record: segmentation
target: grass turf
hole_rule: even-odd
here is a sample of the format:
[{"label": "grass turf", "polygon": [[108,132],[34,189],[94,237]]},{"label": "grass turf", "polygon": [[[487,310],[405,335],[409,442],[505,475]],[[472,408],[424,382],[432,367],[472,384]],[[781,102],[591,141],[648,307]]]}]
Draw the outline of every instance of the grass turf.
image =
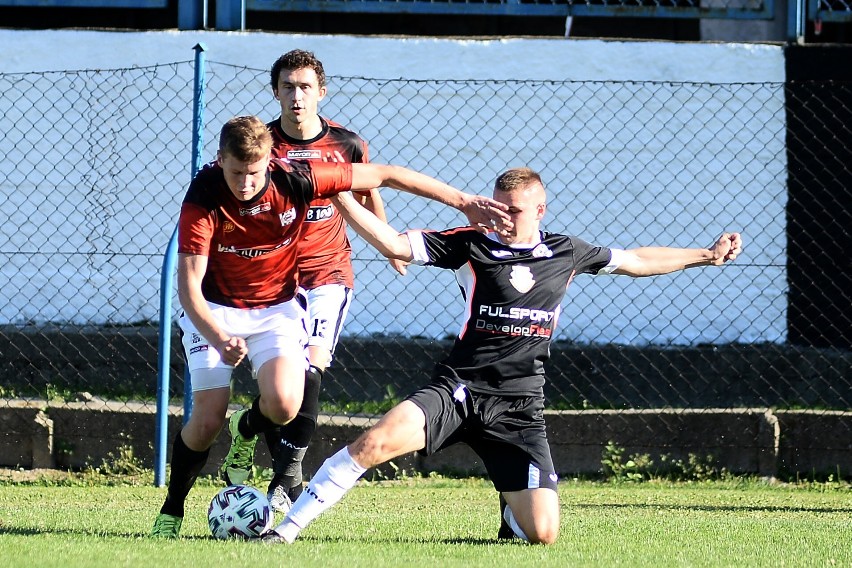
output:
[{"label": "grass turf", "polygon": [[373,567],[382,566],[539,566],[852,566],[852,490],[844,484],[771,485],[755,481],[620,484],[566,481],[559,485],[562,508],[561,537],[556,544],[548,547],[496,541],[498,498],[487,481],[442,478],[360,483],[340,504],[307,528],[293,546],[271,546],[245,542],[212,540],[206,526],[206,507],[220,486],[204,481],[191,492],[181,538],[172,542],[147,538],[165,490],[137,485],[74,484],[59,486],[47,484],[0,484],[0,556],[5,567],[34,566],[71,568],[79,566],[257,566],[261,565]]}]

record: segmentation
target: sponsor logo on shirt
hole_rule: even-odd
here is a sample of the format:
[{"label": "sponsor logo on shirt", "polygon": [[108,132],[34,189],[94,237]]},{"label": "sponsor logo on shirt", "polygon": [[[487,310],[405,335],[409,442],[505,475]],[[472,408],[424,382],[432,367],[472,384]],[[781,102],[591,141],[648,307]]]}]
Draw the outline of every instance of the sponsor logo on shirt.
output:
[{"label": "sponsor logo on shirt", "polygon": [[492,306],[483,304],[479,306],[479,315],[486,315],[492,317],[510,319],[527,319],[537,322],[543,321],[548,322],[552,321],[555,315],[553,311],[540,310],[523,307],[514,307],[508,308],[501,306]]},{"label": "sponsor logo on shirt", "polygon": [[526,293],[532,288],[535,283],[535,281],[531,272],[530,268],[523,266],[513,266],[512,269],[509,280],[510,284],[517,290],[522,293]]},{"label": "sponsor logo on shirt", "polygon": [[232,246],[218,245],[218,252],[235,254],[243,258],[253,258],[269,254],[277,250],[290,244],[293,239],[288,238],[271,249],[238,248]]},{"label": "sponsor logo on shirt", "polygon": [[260,203],[252,207],[248,208],[240,208],[239,212],[241,216],[253,216],[263,212],[271,211],[271,203],[266,202],[264,203]]},{"label": "sponsor logo on shirt", "polygon": [[302,149],[296,150],[292,149],[287,151],[286,158],[292,160],[301,160],[322,159],[322,151],[313,149]]},{"label": "sponsor logo on shirt", "polygon": [[550,338],[552,335],[552,329],[537,324],[533,324],[528,326],[507,324],[494,324],[482,319],[477,319],[475,323],[475,327],[478,331],[501,335]]},{"label": "sponsor logo on shirt", "polygon": [[333,216],[334,210],[333,205],[329,204],[325,206],[314,206],[310,207],[307,213],[306,222],[316,222],[328,220]]},{"label": "sponsor logo on shirt", "polygon": [[226,233],[234,231],[236,227],[234,223],[230,221],[226,220],[223,224],[223,232]]},{"label": "sponsor logo on shirt", "polygon": [[[548,338],[552,336],[552,323],[555,317],[555,312],[522,307],[511,307],[479,305],[479,316],[486,316],[491,319],[478,318],[474,323],[475,329],[484,332],[503,335],[533,337],[544,337]],[[512,320],[528,320],[533,323],[526,325],[519,325],[512,322],[507,323],[493,322],[496,318]]]},{"label": "sponsor logo on shirt", "polygon": [[280,221],[282,226],[287,226],[293,223],[296,219],[296,211],[295,206],[287,211],[279,214]]},{"label": "sponsor logo on shirt", "polygon": [[190,350],[190,354],[206,351],[208,350],[208,345],[204,344],[205,345],[200,345],[192,347]]}]

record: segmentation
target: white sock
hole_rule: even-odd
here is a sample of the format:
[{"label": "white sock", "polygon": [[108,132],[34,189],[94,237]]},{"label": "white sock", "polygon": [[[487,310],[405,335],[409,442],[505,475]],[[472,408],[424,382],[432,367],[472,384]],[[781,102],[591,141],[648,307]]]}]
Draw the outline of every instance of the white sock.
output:
[{"label": "white sock", "polygon": [[298,536],[298,532],[339,501],[351,489],[366,470],[353,460],[345,447],[326,460],[287,514],[285,518],[274,530],[286,539],[291,542]]},{"label": "white sock", "polygon": [[530,540],[528,538],[517,522],[509,506],[504,509],[504,519],[513,531],[515,535],[527,542]]}]

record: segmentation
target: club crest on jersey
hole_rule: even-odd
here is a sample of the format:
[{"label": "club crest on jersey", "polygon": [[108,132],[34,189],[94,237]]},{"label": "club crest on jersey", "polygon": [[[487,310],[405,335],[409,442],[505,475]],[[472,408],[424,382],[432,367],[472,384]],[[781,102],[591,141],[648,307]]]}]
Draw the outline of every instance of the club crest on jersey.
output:
[{"label": "club crest on jersey", "polygon": [[553,256],[553,252],[543,243],[539,243],[532,251],[532,256],[536,258],[549,258]]},{"label": "club crest on jersey", "polygon": [[510,284],[517,290],[522,293],[526,293],[532,288],[535,283],[535,281],[531,272],[530,268],[523,266],[513,266],[512,269],[509,280]]},{"label": "club crest on jersey", "polygon": [[293,223],[296,219],[296,211],[295,206],[287,211],[279,214],[280,221],[282,226],[287,226]]},{"label": "club crest on jersey", "polygon": [[317,222],[329,219],[333,216],[334,210],[332,205],[329,204],[325,206],[311,206],[307,213],[306,222]]},{"label": "club crest on jersey", "polygon": [[320,159],[322,158],[322,154],[321,150],[309,149],[293,149],[287,151],[286,158],[292,160],[305,160]]}]

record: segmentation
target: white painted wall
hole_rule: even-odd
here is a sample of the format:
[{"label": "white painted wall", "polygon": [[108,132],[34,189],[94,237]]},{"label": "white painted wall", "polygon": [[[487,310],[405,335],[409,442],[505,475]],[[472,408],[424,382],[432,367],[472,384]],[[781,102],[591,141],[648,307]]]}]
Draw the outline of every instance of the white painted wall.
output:
[{"label": "white painted wall", "polygon": [[[156,318],[160,260],[152,256],[168,240],[188,178],[191,93],[138,68],[193,59],[193,45],[204,42],[210,70],[205,159],[212,159],[215,134],[225,117],[250,112],[272,119],[278,111],[267,91],[265,71],[279,54],[296,47],[316,51],[331,78],[331,93],[321,110],[369,139],[374,161],[405,164],[473,192],[487,192],[494,176],[506,167],[527,164],[542,172],[552,195],[545,229],[576,234],[599,244],[628,247],[642,244],[707,245],[724,229],[743,229],[749,246],[738,264],[719,271],[704,269],[655,279],[579,278],[569,292],[558,338],[594,342],[686,344],[785,340],[786,301],[784,208],[786,204],[782,51],[779,46],[539,39],[475,41],[307,36],[262,33],[31,31],[0,30],[0,154],[0,191],[9,198],[0,203],[0,239],[8,260],[0,270],[0,290],[24,290],[0,298],[0,322],[50,321],[109,324]],[[404,280],[384,268],[376,279],[361,279],[346,333],[392,333],[440,338],[455,333],[461,308],[450,274],[418,267]],[[385,191],[393,225],[438,228],[462,224],[456,212],[433,207]],[[173,89],[181,95],[162,108],[135,108],[146,89]],[[49,81],[19,92],[21,73],[85,69],[102,69],[104,73],[48,74]],[[25,166],[43,156],[62,164],[43,180],[33,181]],[[174,133],[149,140],[136,139],[132,133],[160,121]],[[389,83],[387,90],[344,77],[438,80],[424,83]],[[34,109],[24,118],[12,111],[24,96]],[[482,87],[469,79],[511,82],[489,85],[487,101],[480,100]],[[62,138],[81,124],[98,124],[81,137]],[[359,274],[373,274],[379,260],[359,261]],[[387,104],[383,97],[402,88],[407,98]],[[356,256],[375,257],[355,238]],[[172,82],[190,82],[186,64]],[[33,120],[40,125],[22,133],[16,125]],[[120,260],[108,254],[117,247],[131,253]],[[548,120],[558,119],[566,128],[548,131]],[[234,66],[249,68],[234,81]],[[161,156],[174,156],[174,163],[158,163]],[[82,80],[84,96],[73,97]],[[148,190],[156,197],[139,201]]]}]

